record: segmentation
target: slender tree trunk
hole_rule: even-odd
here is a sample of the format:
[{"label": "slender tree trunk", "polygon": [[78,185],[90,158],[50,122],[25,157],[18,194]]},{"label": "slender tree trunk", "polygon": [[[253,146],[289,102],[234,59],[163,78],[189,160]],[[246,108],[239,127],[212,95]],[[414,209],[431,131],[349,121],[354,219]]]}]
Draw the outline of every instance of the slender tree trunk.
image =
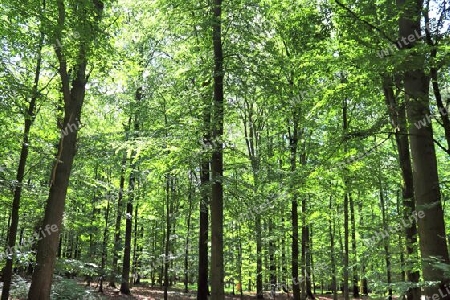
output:
[{"label": "slender tree trunk", "polygon": [[[365,256],[360,260],[361,270],[361,293],[364,295],[368,295],[368,283],[367,279],[365,275],[366,265],[366,258]],[[359,223],[361,228],[363,227],[364,223],[363,224],[362,209],[363,205],[361,201],[358,204],[358,211],[360,212],[359,217]]]},{"label": "slender tree trunk", "polygon": [[[387,283],[389,287],[388,290],[388,299],[391,300],[392,298],[392,290],[391,286],[390,286],[392,282],[391,261],[389,249],[390,240],[388,234],[388,236],[384,238],[382,242],[383,242],[386,266]],[[385,203],[384,194],[381,183],[380,181],[380,192],[379,190],[380,198],[380,203],[382,215],[382,221],[383,225],[382,227],[384,232],[389,232],[388,226],[388,222],[389,222],[386,216],[386,210]]]},{"label": "slender tree trunk", "polygon": [[132,271],[132,277],[130,281],[131,285],[140,283],[139,282],[139,276],[138,272],[139,266],[139,245],[138,247],[139,242],[139,238],[138,219],[139,206],[138,203],[135,205],[134,212],[134,218],[133,247],[133,251],[132,260],[133,264]]},{"label": "slender tree trunk", "polygon": [[301,272],[302,276],[301,293],[301,299],[305,300],[307,297],[307,282],[309,279],[309,275],[307,272],[307,266],[306,268],[307,262],[307,257],[306,259],[308,249],[307,242],[308,237],[307,239],[308,230],[306,222],[306,200],[304,195],[301,202],[302,213],[301,216],[302,225],[301,234]]},{"label": "slender tree trunk", "polygon": [[[246,110],[244,113],[244,130],[246,145],[247,145],[248,155],[252,167],[253,183],[253,199],[260,200],[260,180],[259,176],[260,170],[260,160],[259,155],[260,133],[263,129],[254,122],[254,107],[253,102],[245,101],[246,106]],[[260,212],[258,212],[255,217],[256,247],[256,261],[256,277],[257,299],[263,299],[263,281],[262,252],[262,225]]]},{"label": "slender tree trunk", "polygon": [[212,27],[213,35],[214,61],[214,90],[213,121],[212,140],[214,141],[211,166],[212,180],[211,219],[211,296],[215,300],[224,300],[224,274],[223,247],[223,185],[222,181],[223,171],[223,141],[222,141],[224,122],[224,78],[223,57],[221,24],[222,0],[213,0],[213,23]]},{"label": "slender tree trunk", "polygon": [[[123,193],[125,185],[125,175],[127,163],[126,158],[126,153],[124,153],[121,163],[121,173],[120,177],[119,190],[117,202],[117,213],[114,232],[114,239],[113,256],[111,272],[109,286],[116,288],[115,284],[116,276],[119,272],[118,264],[119,254],[119,250],[121,247],[120,233],[121,233],[120,227],[121,227],[123,208]],[[128,123],[131,124],[131,118]]]},{"label": "slender tree trunk", "polygon": [[262,242],[261,217],[258,213],[255,218],[255,229],[256,235],[257,261],[257,270],[256,282],[257,294],[256,298],[259,299],[263,299],[263,278],[262,257]]},{"label": "slender tree trunk", "polygon": [[[200,215],[199,220],[200,224],[199,229],[199,254],[197,300],[207,300],[209,292],[208,281],[208,267],[209,263],[208,254],[208,241],[209,213],[210,191],[211,193],[210,184],[210,155],[208,152],[208,147],[211,143],[211,106],[209,102],[205,100],[204,102],[203,117],[203,127],[204,125],[203,133],[202,154],[200,170],[200,195],[201,195],[199,211]],[[206,95],[205,95],[204,99],[208,99]]]},{"label": "slender tree trunk", "polygon": [[348,205],[349,200],[348,193],[345,193],[344,198],[344,204],[343,202],[344,208],[344,251],[343,256],[344,260],[343,281],[343,289],[344,299],[347,300],[349,299],[349,288],[348,284],[349,276],[349,222],[348,218],[349,214],[348,209]]},{"label": "slender tree trunk", "polygon": [[[129,285],[130,279],[130,273],[131,265],[130,261],[131,257],[132,224],[133,208],[133,204],[135,200],[135,195],[136,175],[137,171],[135,157],[136,153],[133,149],[130,156],[131,168],[129,178],[129,186],[128,188],[129,192],[128,199],[126,207],[126,220],[125,241],[123,258],[122,271],[122,280],[120,290],[122,294],[129,295],[131,294]],[[140,129],[139,116],[138,114],[139,104],[143,96],[141,87],[136,89],[135,97],[137,108],[134,114],[134,124],[133,128],[134,130],[132,136],[137,137]],[[130,122],[128,130],[131,130]]]},{"label": "slender tree trunk", "polygon": [[[299,233],[298,210],[298,197],[296,188],[293,180],[291,180],[290,187],[292,193],[291,206],[292,237],[292,248],[291,252],[292,266],[292,278],[294,282],[293,287],[293,294],[294,300],[300,300],[299,271]],[[296,170],[297,149],[298,145],[298,124],[297,120],[294,120],[293,131],[291,136],[290,134],[290,168],[291,174],[294,174]]]},{"label": "slender tree trunk", "polygon": [[238,271],[239,283],[238,281],[240,295],[240,299],[242,300],[243,298],[242,276],[242,246],[241,231],[241,227],[239,224],[238,234],[239,238],[238,239]]},{"label": "slender tree trunk", "polygon": [[187,227],[187,232],[185,245],[184,266],[184,291],[186,294],[189,290],[188,286],[189,282],[189,250],[190,244],[191,224],[191,220],[193,201],[193,187],[192,180],[191,176],[187,179],[189,180],[189,184],[188,199],[189,205],[187,219],[186,223]]},{"label": "slender tree trunk", "polygon": [[[349,219],[348,221],[349,214],[348,209],[349,203],[349,196],[348,191],[349,183],[347,178],[348,174],[344,174],[345,192],[343,206],[344,204],[344,249],[343,258],[344,262],[343,279],[344,280],[343,285],[343,292],[345,300],[349,300],[349,284],[348,286],[349,280]],[[343,130],[344,136],[348,131],[348,106],[347,99],[343,99]],[[347,146],[345,143],[344,148],[344,152],[347,152]],[[344,173],[348,173],[346,168]],[[345,80],[345,78],[342,78],[343,83]]]},{"label": "slender tree trunk", "polygon": [[[329,229],[330,241],[331,271],[332,285],[333,299],[336,300],[338,299],[337,294],[336,270],[335,255],[335,242],[334,240],[335,236],[334,223],[335,218],[330,217],[332,218],[329,218]],[[330,196],[329,205],[329,213],[332,214],[332,196]]]},{"label": "slender tree trunk", "polygon": [[351,223],[352,233],[351,231],[352,241],[352,254],[354,261],[354,265],[352,269],[353,277],[353,296],[354,298],[358,298],[360,297],[359,292],[358,277],[357,260],[358,262],[356,243],[356,225],[355,216],[354,201],[352,196],[350,193],[349,197],[350,211]]},{"label": "slender tree trunk", "polygon": [[[443,211],[442,207],[436,156],[434,145],[433,131],[431,123],[426,126],[415,126],[420,121],[427,120],[430,114],[429,105],[429,80],[424,71],[426,58],[412,52],[412,58],[405,67],[404,80],[407,113],[409,124],[409,131],[413,164],[414,190],[418,210],[423,212],[424,217],[418,219],[418,229],[422,263],[423,277],[425,281],[438,281],[440,284],[425,288],[425,294],[431,298],[434,294],[439,294],[439,289],[445,291],[444,285],[449,283],[449,279],[441,268],[436,267],[436,257],[440,263],[450,264],[450,262],[446,239]],[[421,16],[424,2],[420,0],[414,3],[406,0],[396,0],[400,14],[399,27],[399,36],[406,37],[417,32],[421,33]],[[415,42],[408,44],[406,48],[415,48]],[[450,295],[448,294],[442,299],[448,299]]]},{"label": "slender tree trunk", "polygon": [[11,222],[9,227],[7,243],[8,243],[8,249],[12,249],[11,257],[7,259],[3,272],[3,284],[1,300],[8,300],[11,283],[14,259],[15,259],[15,248],[17,232],[19,220],[19,214],[23,181],[25,174],[25,168],[28,156],[29,148],[29,135],[36,113],[36,103],[38,99],[38,89],[40,77],[42,57],[41,55],[44,37],[44,33],[41,33],[37,51],[37,57],[34,80],[31,99],[28,104],[28,108],[24,115],[24,127],[21,150],[18,167],[16,175],[16,183],[14,187],[14,195],[11,212]]},{"label": "slender tree trunk", "polygon": [[270,286],[272,294],[274,294],[276,289],[277,280],[277,276],[276,272],[277,270],[275,256],[275,251],[276,247],[275,242],[276,241],[273,237],[273,233],[274,229],[273,220],[269,219],[268,223],[269,231],[269,263],[270,261],[269,268],[270,272],[269,274]]},{"label": "slender tree trunk", "polygon": [[109,221],[110,209],[110,202],[111,198],[110,195],[107,195],[107,205],[105,213],[105,226],[103,232],[102,246],[101,265],[101,281],[99,287],[99,292],[103,292],[103,282],[106,264],[107,262],[107,254],[108,234]]},{"label": "slender tree trunk", "polygon": [[[402,280],[406,282],[407,280],[407,276],[405,268],[405,256],[404,251],[402,251],[405,249],[403,241],[403,233],[399,231],[398,236],[398,240],[399,248],[402,249],[400,253],[400,265],[401,269],[400,274]],[[400,190],[397,190],[396,195],[396,206],[397,214],[400,218],[404,216],[403,215],[400,202]],[[404,295],[402,295],[402,300],[404,299]]]},{"label": "slender tree trunk", "polygon": [[[287,265],[288,265],[286,257],[286,238],[284,234],[283,235],[281,239],[281,281],[282,283],[286,283],[287,277],[288,276],[287,272],[288,270]],[[281,220],[281,223],[284,224],[285,220],[283,217]],[[282,231],[285,229],[284,226],[281,228]]]},{"label": "slender tree trunk", "polygon": [[[316,299],[312,292],[311,267],[312,260],[311,257],[310,230],[310,226],[307,220],[307,196],[309,201],[309,196],[304,195],[302,199],[301,205],[302,211],[302,267],[302,299],[306,299],[308,297],[311,299]],[[305,146],[305,143],[302,143],[302,152],[300,156],[301,163],[302,167],[305,167],[307,162],[307,158]],[[303,134],[302,132],[301,137],[302,139]]]},{"label": "slender tree trunk", "polygon": [[166,176],[166,230],[165,243],[164,276],[164,300],[168,300],[169,273],[168,275],[169,265],[169,253],[170,246],[171,224],[171,211],[170,206],[171,190],[171,186],[173,183],[172,179],[168,173]]},{"label": "slender tree trunk", "polygon": [[130,266],[131,248],[132,226],[133,202],[132,204],[133,198],[132,193],[134,192],[135,178],[134,172],[134,168],[132,168],[129,181],[129,185],[130,193],[126,208],[126,220],[125,241],[123,258],[122,271],[122,280],[120,290],[122,294],[129,295],[131,294],[129,286],[130,272]]},{"label": "slender tree trunk", "polygon": [[[96,255],[96,243],[95,236],[97,229],[94,225],[95,219],[96,221],[97,213],[100,211],[96,208],[97,196],[97,188],[94,188],[94,190],[92,200],[92,215],[90,220],[89,239],[89,258],[92,262],[94,256]],[[95,165],[94,170],[94,180],[97,181],[98,179],[98,165]]]}]

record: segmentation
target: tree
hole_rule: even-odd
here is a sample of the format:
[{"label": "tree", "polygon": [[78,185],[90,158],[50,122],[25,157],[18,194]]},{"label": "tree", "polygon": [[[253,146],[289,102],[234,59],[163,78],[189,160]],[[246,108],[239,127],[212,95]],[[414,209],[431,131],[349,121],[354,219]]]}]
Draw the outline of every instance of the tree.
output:
[{"label": "tree", "polygon": [[[424,212],[425,216],[434,216],[419,219],[418,224],[419,241],[422,259],[423,278],[427,281],[437,281],[441,284],[425,288],[426,295],[431,296],[438,293],[450,280],[442,269],[436,268],[436,263],[450,264],[445,235],[444,217],[441,202],[441,196],[433,134],[432,125],[419,128],[414,124],[430,115],[429,104],[429,79],[424,70],[426,58],[416,52],[417,43],[414,41],[405,45],[404,52],[409,49],[411,64],[403,65],[405,69],[403,79],[405,92],[407,116],[409,123],[409,130],[411,153],[413,165],[414,189],[417,209]],[[403,38],[408,37],[416,32],[421,32],[420,19],[424,1],[419,1],[413,4],[413,1],[397,0],[397,4],[400,15],[399,24],[399,36]]]},{"label": "tree", "polygon": [[[64,104],[64,118],[60,129],[65,131],[60,138],[58,150],[50,179],[50,188],[43,223],[43,227],[55,225],[58,231],[61,227],[70,175],[76,151],[77,131],[81,117],[81,111],[85,96],[85,87],[89,74],[87,74],[88,54],[92,46],[91,44],[97,34],[98,27],[102,14],[104,3],[95,0],[80,12],[74,12],[74,17],[80,21],[85,21],[94,16],[93,23],[86,21],[83,33],[88,39],[80,39],[76,59],[76,63],[72,68],[72,78],[71,82],[66,54],[60,46],[56,45],[55,50],[59,64],[59,74],[61,81]],[[59,235],[55,233],[39,241],[38,245],[36,263],[28,296],[29,299],[45,299],[49,298],[56,256],[59,240]],[[55,41],[62,41],[63,28],[67,26],[66,22],[67,12],[66,6],[63,0],[57,0],[57,6],[58,14]]]},{"label": "tree", "polygon": [[212,133],[211,138],[213,142],[213,149],[211,161],[211,177],[212,183],[211,206],[211,297],[218,300],[224,300],[224,275],[223,248],[223,151],[224,115],[224,69],[223,65],[224,61],[222,46],[222,0],[214,0],[212,10],[213,14],[212,23],[212,33],[214,56],[214,71],[213,75],[214,99],[212,109]]}]

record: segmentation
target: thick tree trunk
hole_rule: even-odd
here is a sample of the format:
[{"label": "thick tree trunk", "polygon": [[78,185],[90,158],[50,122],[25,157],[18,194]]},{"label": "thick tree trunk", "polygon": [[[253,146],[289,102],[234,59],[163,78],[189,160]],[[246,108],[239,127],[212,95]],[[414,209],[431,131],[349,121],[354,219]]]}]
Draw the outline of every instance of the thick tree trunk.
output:
[{"label": "thick tree trunk", "polygon": [[[437,281],[441,284],[425,288],[425,294],[431,298],[434,294],[439,294],[439,289],[445,292],[444,285],[450,281],[442,269],[436,267],[436,262],[449,264],[450,262],[446,240],[443,211],[442,207],[437,164],[432,127],[431,123],[426,126],[416,126],[420,121],[427,120],[427,116],[430,117],[429,102],[429,80],[424,71],[425,57],[412,53],[412,57],[405,66],[404,80],[407,114],[410,126],[409,131],[413,164],[414,189],[418,211],[423,211],[423,217],[418,219],[418,229],[422,262],[423,277],[425,281]],[[414,2],[403,0],[397,0],[398,9],[401,15],[399,22],[399,37],[407,37],[421,31],[420,21],[423,7],[423,1]],[[406,48],[414,48],[415,42],[408,44]],[[450,297],[447,293],[443,298],[446,299]]]},{"label": "thick tree trunk", "polygon": [[15,248],[17,232],[19,220],[19,214],[23,181],[25,173],[25,168],[28,156],[29,148],[29,135],[32,124],[33,124],[36,113],[36,103],[38,99],[38,88],[40,76],[42,58],[41,56],[44,34],[41,33],[37,51],[37,57],[34,80],[31,99],[28,105],[28,108],[24,115],[24,127],[21,150],[18,167],[16,175],[16,183],[14,189],[14,194],[11,212],[11,221],[8,233],[8,249],[12,249],[11,257],[7,259],[3,272],[3,284],[1,300],[8,300],[13,270],[13,265],[15,257]]},{"label": "thick tree trunk", "polygon": [[212,140],[214,141],[211,166],[212,180],[211,215],[211,298],[217,300],[224,300],[224,277],[223,244],[223,185],[222,181],[223,171],[223,141],[222,141],[224,122],[224,90],[223,88],[224,80],[223,57],[221,24],[222,0],[213,0],[213,23],[212,27],[213,33],[214,63],[214,90],[213,121]]},{"label": "thick tree trunk", "polygon": [[[414,218],[410,218],[415,209],[413,174],[409,146],[409,138],[407,132],[405,101],[398,102],[393,90],[393,80],[389,77],[385,75],[383,90],[391,121],[395,131],[395,138],[399,161],[403,183],[402,188],[403,216],[405,228],[405,239],[407,256],[407,260],[412,261],[416,261],[419,259],[417,253],[417,225]],[[407,292],[407,300],[419,300],[421,295],[420,287],[410,287]],[[408,281],[414,283],[418,283],[420,278],[420,272],[411,270],[409,266],[406,271]]]}]

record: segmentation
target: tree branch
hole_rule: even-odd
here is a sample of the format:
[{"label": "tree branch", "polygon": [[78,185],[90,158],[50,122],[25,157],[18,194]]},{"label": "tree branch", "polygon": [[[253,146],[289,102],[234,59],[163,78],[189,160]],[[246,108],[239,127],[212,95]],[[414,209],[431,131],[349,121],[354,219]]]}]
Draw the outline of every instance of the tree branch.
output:
[{"label": "tree branch", "polygon": [[386,33],[379,28],[369,22],[362,19],[354,12],[349,8],[342,3],[337,0],[335,0],[336,4],[348,12],[357,20],[363,23],[369,27],[370,28],[378,32],[384,38],[390,42],[394,44],[396,44],[396,41],[391,39]]}]

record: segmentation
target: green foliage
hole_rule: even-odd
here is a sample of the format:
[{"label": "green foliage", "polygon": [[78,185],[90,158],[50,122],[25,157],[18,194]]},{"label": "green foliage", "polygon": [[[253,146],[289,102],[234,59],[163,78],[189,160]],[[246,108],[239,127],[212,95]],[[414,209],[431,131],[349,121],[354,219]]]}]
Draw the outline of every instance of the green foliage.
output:
[{"label": "green foliage", "polygon": [[50,299],[53,300],[81,300],[79,299],[87,300],[104,299],[104,297],[94,291],[86,290],[83,286],[79,284],[74,280],[70,279],[58,278],[55,282],[52,287],[51,295]]},{"label": "green foliage", "polygon": [[[402,205],[397,209],[397,196],[402,186],[393,132],[384,100],[381,75],[403,68],[409,53],[398,51],[384,58],[377,56],[397,35],[397,16],[392,2],[345,1],[356,17],[332,1],[252,1],[227,2],[224,6],[225,96],[224,173],[226,278],[246,283],[255,278],[256,252],[255,218],[261,216],[265,284],[269,282],[269,244],[273,243],[279,281],[289,281],[292,271],[290,267],[292,232],[290,208],[294,193],[307,203],[305,212],[300,209],[300,226],[309,225],[311,229],[313,265],[330,264],[330,221],[335,242],[336,276],[342,280],[343,201],[344,193],[352,193],[355,206],[357,251],[350,258],[350,267],[365,268],[362,277],[368,279],[373,290],[382,293],[390,286],[399,294],[405,291],[409,283],[404,283],[400,273],[406,269],[421,269],[420,262],[399,262],[405,247],[402,232],[392,235],[387,242],[391,252],[393,281],[387,285],[384,242],[368,246],[364,241],[378,232],[383,225],[379,194],[381,188],[386,200],[387,226],[395,226],[402,216]],[[123,235],[125,228],[125,203],[131,198],[130,175],[135,176],[133,227],[133,250],[138,273],[159,280],[165,249],[164,237],[170,236],[169,274],[179,278],[185,274],[184,255],[188,243],[188,274],[194,278],[198,267],[198,210],[202,192],[212,186],[200,186],[199,171],[201,159],[211,154],[211,148],[203,140],[205,108],[210,107],[212,96],[212,55],[210,10],[206,1],[122,1],[105,1],[105,17],[98,27],[90,19],[83,23],[72,17],[81,11],[93,9],[91,1],[67,1],[67,23],[60,42],[69,64],[78,61],[77,46],[96,32],[100,32],[88,57],[90,61],[86,98],[61,233],[61,255],[55,272],[92,275],[111,273],[114,247],[118,249],[119,265],[123,263]],[[30,135],[29,156],[24,183],[19,228],[25,240],[41,226],[59,134],[58,124],[61,113],[61,86],[55,71],[56,4],[48,3],[44,13],[39,1],[18,1],[16,6],[5,0],[0,5],[0,34],[3,47],[0,56],[0,200],[1,243],[5,244],[26,107],[31,97],[40,35],[44,35],[42,75],[38,87],[38,109]],[[448,199],[450,177],[448,153],[437,147],[447,230],[450,225]],[[443,32],[438,51],[444,65],[438,76],[444,98],[450,96],[448,66],[449,32]],[[64,299],[72,289],[85,296],[72,280],[59,279],[55,282],[54,299]],[[291,170],[290,140],[295,122],[299,124],[297,169]],[[331,271],[315,269],[314,281],[331,282]],[[445,145],[444,131],[436,122],[433,126],[436,142]],[[25,267],[35,253],[25,252],[18,256],[17,266]],[[348,105],[349,129],[343,132],[342,115],[344,99]],[[121,239],[114,245],[116,217],[122,218],[119,228]],[[26,285],[22,282],[15,286],[14,295],[25,295]],[[101,264],[103,255],[105,266],[97,268],[86,267],[86,263]],[[430,52],[429,46],[423,44],[418,53]],[[166,233],[165,220],[170,222],[173,232]],[[251,141],[257,150],[249,155],[248,146]],[[140,101],[135,100],[138,88],[144,94]],[[168,177],[173,183],[173,190],[167,192]],[[436,267],[448,272],[446,264],[437,263]],[[132,126],[137,118],[140,125],[137,133]],[[120,190],[121,176],[124,181],[124,189]],[[367,26],[368,22],[384,33]],[[397,97],[405,97],[400,88]],[[250,138],[249,127],[255,128]]]}]

